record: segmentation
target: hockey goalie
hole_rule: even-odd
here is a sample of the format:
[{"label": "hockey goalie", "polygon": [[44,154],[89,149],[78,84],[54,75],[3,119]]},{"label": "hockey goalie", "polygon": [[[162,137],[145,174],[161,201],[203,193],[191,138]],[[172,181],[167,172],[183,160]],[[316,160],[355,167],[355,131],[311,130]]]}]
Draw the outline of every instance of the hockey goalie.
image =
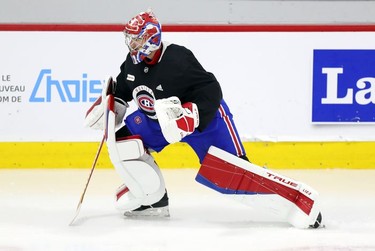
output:
[{"label": "hockey goalie", "polygon": [[[317,228],[322,226],[322,216],[319,205],[319,195],[314,189],[300,182],[255,165],[250,162],[241,141],[229,108],[224,99],[219,83],[213,74],[205,70],[191,51],[182,46],[161,40],[162,31],[160,22],[150,10],[137,15],[126,24],[124,30],[125,40],[129,53],[120,68],[120,72],[116,79],[109,77],[104,86],[102,94],[87,112],[85,120],[86,125],[91,128],[105,130],[106,143],[110,158],[123,183],[116,192],[116,207],[127,217],[145,216],[156,217],[169,217],[169,204],[167,191],[162,173],[149,152],[160,152],[168,145],[177,142],[184,142],[191,146],[199,159],[201,166],[195,178],[198,182],[225,195],[259,210],[272,212],[284,221],[298,228]],[[127,115],[128,101],[136,103],[137,109]]]}]

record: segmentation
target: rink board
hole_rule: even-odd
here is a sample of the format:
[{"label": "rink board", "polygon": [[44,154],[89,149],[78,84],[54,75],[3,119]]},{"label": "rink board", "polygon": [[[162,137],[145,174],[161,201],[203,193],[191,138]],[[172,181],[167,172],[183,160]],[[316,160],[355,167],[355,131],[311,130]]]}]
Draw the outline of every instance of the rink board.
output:
[{"label": "rink board", "polygon": [[[270,168],[294,169],[305,168],[313,169],[328,168],[375,169],[375,142],[244,142],[244,146],[249,157],[252,162],[258,165]],[[0,145],[0,168],[90,168],[100,142],[2,142]],[[198,159],[191,148],[186,143],[178,143],[167,147],[160,153],[152,153],[161,168],[184,168],[199,167]],[[100,168],[111,168],[112,166],[109,160],[107,149],[103,147],[97,166]]]},{"label": "rink board", "polygon": [[[362,122],[357,115],[353,117],[349,110],[359,111],[356,99],[352,97],[356,104],[332,104],[332,94],[329,99],[332,110],[342,112],[332,115],[341,119],[330,124],[313,122],[313,114],[324,114],[326,105],[314,109],[313,99],[322,100],[313,87],[317,84],[328,85],[328,81],[321,81],[313,74],[316,69],[320,77],[328,77],[322,71],[330,61],[323,60],[324,65],[314,68],[321,60],[316,60],[314,52],[319,51],[366,50],[375,51],[375,25],[293,26],[278,25],[270,26],[232,25],[171,26],[165,25],[165,40],[185,45],[194,52],[207,70],[214,72],[221,84],[225,97],[235,117],[237,128],[243,138],[247,154],[253,163],[271,168],[330,168],[375,169],[375,139],[373,115],[374,103],[365,104],[367,113],[373,121]],[[2,55],[0,79],[0,114],[3,119],[0,128],[0,168],[87,168],[91,165],[102,135],[82,127],[84,115],[100,92],[100,84],[107,75],[118,75],[118,68],[127,52],[123,42],[122,25],[55,25],[2,24],[0,28],[0,35],[2,43]],[[198,159],[188,145],[177,144],[167,147],[162,153],[154,155],[161,168],[199,167]],[[234,40],[250,45],[241,57],[234,60],[230,51],[217,54],[211,53],[223,48]],[[373,76],[372,71],[358,74],[345,66],[345,77],[353,78],[344,91],[354,90],[354,86],[359,81]],[[98,161],[98,168],[112,168],[105,147]],[[343,116],[353,119],[350,123],[341,120]],[[363,57],[355,68],[362,69]],[[334,99],[341,100],[341,96],[333,95]],[[342,86],[343,81],[333,83]],[[228,68],[229,64],[236,68]]]}]

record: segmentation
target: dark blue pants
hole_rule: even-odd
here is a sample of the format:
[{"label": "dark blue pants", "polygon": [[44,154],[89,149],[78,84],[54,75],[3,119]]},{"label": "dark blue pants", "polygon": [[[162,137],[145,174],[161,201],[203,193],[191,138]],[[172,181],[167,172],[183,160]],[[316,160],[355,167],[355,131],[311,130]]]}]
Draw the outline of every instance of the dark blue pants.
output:
[{"label": "dark blue pants", "polygon": [[[234,155],[239,156],[247,155],[246,154],[234,123],[232,114],[231,114],[229,109],[224,100],[222,100],[216,115],[210,124],[202,132],[196,131],[182,139],[182,142],[185,142],[191,146],[199,158],[201,164],[208,151],[209,147],[213,145]],[[126,117],[125,123],[132,135],[140,135],[146,148],[150,148],[159,153],[163,148],[169,144],[163,136],[158,122],[149,118],[139,109]]]}]

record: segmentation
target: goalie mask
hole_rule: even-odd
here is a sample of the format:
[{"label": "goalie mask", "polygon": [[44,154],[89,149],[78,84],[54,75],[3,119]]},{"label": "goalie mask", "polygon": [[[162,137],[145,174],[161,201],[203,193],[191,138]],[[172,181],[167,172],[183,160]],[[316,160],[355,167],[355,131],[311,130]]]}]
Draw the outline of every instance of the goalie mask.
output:
[{"label": "goalie mask", "polygon": [[148,11],[149,12],[143,12],[132,18],[125,26],[124,32],[125,38],[125,43],[129,49],[130,55],[134,64],[137,64],[141,62],[154,51],[158,50],[161,45],[161,25],[157,19],[152,12]]}]

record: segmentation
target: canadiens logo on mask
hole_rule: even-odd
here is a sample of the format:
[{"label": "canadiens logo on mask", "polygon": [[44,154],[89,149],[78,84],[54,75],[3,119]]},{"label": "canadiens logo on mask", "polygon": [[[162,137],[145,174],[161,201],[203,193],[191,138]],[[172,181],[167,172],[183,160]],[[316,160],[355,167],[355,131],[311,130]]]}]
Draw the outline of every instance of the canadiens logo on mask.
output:
[{"label": "canadiens logo on mask", "polygon": [[133,98],[136,102],[138,106],[149,118],[153,119],[157,119],[156,114],[154,109],[154,105],[155,97],[153,91],[149,88],[146,86],[143,85],[139,86],[133,90]]}]

